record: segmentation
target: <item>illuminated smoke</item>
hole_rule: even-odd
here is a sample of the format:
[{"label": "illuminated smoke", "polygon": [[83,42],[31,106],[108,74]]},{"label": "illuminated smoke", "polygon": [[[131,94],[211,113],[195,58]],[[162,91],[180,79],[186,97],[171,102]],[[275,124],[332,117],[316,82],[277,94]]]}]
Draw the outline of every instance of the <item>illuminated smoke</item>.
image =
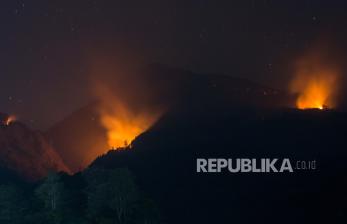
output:
[{"label": "illuminated smoke", "polygon": [[294,77],[290,84],[290,88],[291,92],[298,95],[296,102],[296,107],[299,109],[307,109],[314,108],[319,109],[332,108],[336,107],[336,99],[338,88],[339,80],[340,76],[338,71],[335,66],[325,61],[323,56],[318,52],[311,52],[310,54],[303,57],[298,60],[295,67],[295,72]]},{"label": "illuminated smoke", "polygon": [[[131,142],[139,135],[148,129],[159,117],[161,113],[156,110],[152,110],[143,105],[139,108],[133,108],[130,103],[123,100],[112,91],[111,88],[105,85],[98,83],[96,88],[96,92],[101,102],[101,103],[98,109],[100,124],[105,128],[107,137],[108,144],[109,148],[119,149],[127,146],[131,146]],[[140,92],[137,94],[145,94]]]}]

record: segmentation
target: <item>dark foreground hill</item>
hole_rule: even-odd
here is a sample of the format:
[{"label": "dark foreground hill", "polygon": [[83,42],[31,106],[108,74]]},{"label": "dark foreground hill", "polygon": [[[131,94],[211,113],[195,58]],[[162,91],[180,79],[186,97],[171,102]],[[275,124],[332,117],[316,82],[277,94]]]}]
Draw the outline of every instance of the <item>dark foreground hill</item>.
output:
[{"label": "dark foreground hill", "polygon": [[[347,121],[346,113],[331,111],[308,110],[304,111],[279,109],[274,110],[245,108],[230,106],[221,107],[211,106],[192,106],[167,114],[154,126],[135,140],[130,150],[112,151],[96,160],[91,166],[105,168],[128,167],[133,171],[141,185],[158,203],[169,223],[346,223],[347,219],[347,169],[346,165],[347,153],[346,133]],[[316,170],[296,170],[292,173],[230,173],[226,171],[219,173],[196,173],[196,158],[289,158],[293,165],[298,161],[316,161]]]}]

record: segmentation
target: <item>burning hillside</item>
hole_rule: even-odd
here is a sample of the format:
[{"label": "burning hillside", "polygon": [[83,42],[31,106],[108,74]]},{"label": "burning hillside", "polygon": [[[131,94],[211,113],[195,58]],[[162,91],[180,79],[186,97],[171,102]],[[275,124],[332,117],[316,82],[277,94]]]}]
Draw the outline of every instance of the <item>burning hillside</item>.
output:
[{"label": "burning hillside", "polygon": [[0,120],[1,125],[5,126],[9,126],[9,125],[17,120],[16,116],[14,115],[3,115],[1,119],[0,117],[1,122]]},{"label": "burning hillside", "polygon": [[339,81],[340,75],[338,69],[330,63],[329,64],[321,54],[316,52],[312,52],[311,54],[303,57],[297,61],[295,68],[295,73],[294,78],[290,84],[290,88],[291,92],[298,95],[296,103],[296,107],[299,109],[319,109],[332,108],[336,107],[336,100]]},{"label": "burning hillside", "polygon": [[[114,72],[106,78],[94,75],[90,83],[93,97],[95,101],[73,113],[51,128],[47,133],[52,144],[72,171],[78,171],[88,166],[91,162],[111,149],[121,149],[125,146],[132,147],[131,142],[138,136],[152,127],[164,114],[189,108],[199,108],[203,110],[207,108],[240,107],[247,106],[266,108],[270,106],[274,108],[289,105],[292,100],[291,96],[279,91],[245,80],[222,75],[204,74],[198,74],[161,65],[151,65],[137,71],[135,75],[113,75],[118,73]],[[108,71],[97,70],[104,75]]]},{"label": "burning hillside", "polygon": [[15,117],[10,115],[0,114],[0,139],[0,162],[2,166],[8,169],[13,170],[21,176],[25,177],[31,180],[40,178],[46,175],[48,171],[52,170],[69,172],[69,170],[59,156],[50,145],[42,134],[36,131],[31,130],[23,124],[19,122],[15,122]]},{"label": "burning hillside", "polygon": [[135,108],[130,104],[124,103],[110,88],[105,85],[99,85],[96,89],[96,94],[99,98],[101,103],[98,109],[100,124],[105,128],[107,135],[107,141],[109,148],[114,148],[116,149],[124,147],[129,146],[134,139],[140,134],[148,129],[159,117],[161,113],[157,110],[152,110],[144,106],[140,108]]},{"label": "burning hillside", "polygon": [[156,115],[144,114],[136,114],[132,112],[121,104],[116,103],[112,106],[104,106],[100,111],[100,120],[103,127],[107,130],[108,146],[111,148],[119,148],[129,146],[132,140],[140,134],[145,131],[153,124],[156,119]]}]

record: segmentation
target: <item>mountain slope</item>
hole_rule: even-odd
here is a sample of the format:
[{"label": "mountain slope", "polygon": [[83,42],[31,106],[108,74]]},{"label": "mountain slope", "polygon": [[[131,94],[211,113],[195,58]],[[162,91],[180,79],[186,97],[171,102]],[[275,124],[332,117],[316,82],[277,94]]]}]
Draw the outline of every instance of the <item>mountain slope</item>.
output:
[{"label": "mountain slope", "polygon": [[8,123],[4,122],[8,116],[1,113],[0,132],[0,160],[1,166],[13,171],[19,175],[26,178],[26,179],[33,180],[40,178],[46,175],[49,170],[62,171],[70,172],[69,170],[60,157],[49,144],[41,133],[30,129],[23,124],[15,121]]},{"label": "mountain slope", "polygon": [[[155,64],[144,67],[136,73],[136,79],[132,78],[121,83],[121,88],[126,89],[125,93],[121,93],[128,99],[127,104],[136,111],[139,108],[165,108],[166,112],[174,111],[178,108],[184,108],[188,106],[203,107],[242,107],[275,108],[287,107],[293,104],[293,97],[284,92],[260,85],[250,81],[218,74],[198,74],[181,69],[172,68],[162,65]],[[64,161],[73,171],[77,171],[87,166],[97,155],[101,155],[109,150],[109,146],[107,146],[106,131],[100,124],[100,118],[98,112],[100,105],[97,101],[75,112],[65,119],[49,129],[46,134],[52,144],[62,157]],[[109,85],[117,91],[120,87],[119,83],[109,83]],[[116,102],[108,101],[110,105],[118,103]]]},{"label": "mountain slope", "polygon": [[100,124],[97,111],[98,103],[93,103],[73,113],[69,116],[49,129],[46,135],[52,145],[59,153],[64,161],[72,171],[78,171],[89,165],[95,158],[95,154],[103,154],[108,149],[105,129]]},{"label": "mountain slope", "polygon": [[[176,111],[166,115],[149,130],[137,138],[133,143],[131,149],[122,151],[112,151],[96,160],[91,166],[107,168],[128,167],[136,176],[141,185],[159,204],[169,223],[244,223],[278,223],[337,222],[346,221],[346,195],[347,183],[346,174],[347,168],[346,161],[347,157],[345,137],[347,124],[346,114],[342,112],[313,110],[304,111],[296,110],[269,110],[246,108],[229,108],[217,109],[213,107],[194,107]],[[196,173],[196,158],[289,158],[295,167],[297,161],[317,161],[317,170],[296,170],[292,173],[230,173],[226,171],[219,173]]]}]

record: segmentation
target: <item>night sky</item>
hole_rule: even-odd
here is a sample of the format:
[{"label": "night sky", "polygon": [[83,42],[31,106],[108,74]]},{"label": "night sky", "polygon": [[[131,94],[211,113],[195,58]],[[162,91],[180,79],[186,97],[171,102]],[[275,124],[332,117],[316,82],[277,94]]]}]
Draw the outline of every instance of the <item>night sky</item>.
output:
[{"label": "night sky", "polygon": [[[108,0],[2,0],[0,10],[1,24],[0,47],[1,78],[0,85],[0,112],[15,113],[21,119],[37,128],[45,129],[71,112],[88,103],[91,99],[88,89],[89,62],[97,58],[127,55],[134,65],[156,62],[200,72],[216,72],[246,78],[280,88],[285,88],[290,75],[289,68],[293,60],[321,39],[326,41],[320,42],[339,50],[344,50],[347,30],[347,4],[342,1],[301,0],[297,1],[261,0],[226,1],[216,0],[155,1],[131,0],[126,1]],[[341,62],[346,58],[341,54]]]}]

